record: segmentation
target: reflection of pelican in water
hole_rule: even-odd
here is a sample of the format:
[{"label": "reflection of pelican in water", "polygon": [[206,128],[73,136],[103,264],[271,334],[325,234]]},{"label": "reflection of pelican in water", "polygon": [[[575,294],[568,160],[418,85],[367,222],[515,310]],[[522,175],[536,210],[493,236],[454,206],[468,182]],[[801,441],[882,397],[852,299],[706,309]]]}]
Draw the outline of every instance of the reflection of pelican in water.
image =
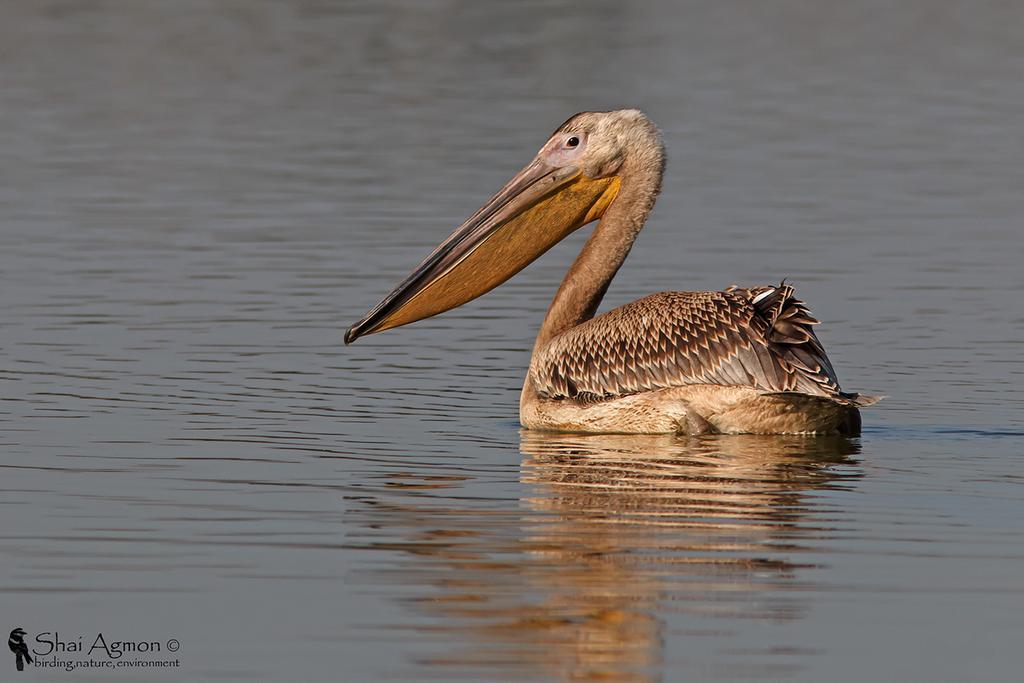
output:
[{"label": "reflection of pelican in water", "polygon": [[[847,457],[857,451],[857,443],[841,437],[558,435],[522,431],[522,507],[515,513],[471,506],[457,497],[443,499],[444,489],[433,489],[433,504],[418,497],[424,490],[416,485],[405,500],[395,501],[393,485],[361,513],[372,537],[362,547],[410,551],[403,560],[388,559],[395,581],[423,596],[417,603],[430,620],[428,631],[465,644],[429,661],[433,666],[475,673],[482,679],[656,681],[664,659],[728,668],[736,658],[715,659],[724,639],[752,620],[776,623],[800,618],[806,609],[803,574],[812,570],[795,558],[830,530],[822,512],[834,513],[809,492],[842,486],[861,475]],[[787,652],[800,645],[782,641],[777,649]],[[775,654],[765,664],[778,665],[780,656]]]},{"label": "reflection of pelican in water", "polygon": [[859,433],[859,407],[878,400],[843,392],[830,362],[812,327],[818,322],[789,285],[732,288],[718,292],[661,292],[593,317],[609,285],[628,254],[660,191],[664,165],[664,147],[656,127],[638,110],[578,113],[557,129],[532,162],[424,260],[416,270],[345,334],[346,344],[361,336],[403,325],[455,308],[500,285],[573,231],[594,220],[601,221],[563,280],[540,329],[520,401],[520,420],[525,427],[554,431],[620,433]]}]

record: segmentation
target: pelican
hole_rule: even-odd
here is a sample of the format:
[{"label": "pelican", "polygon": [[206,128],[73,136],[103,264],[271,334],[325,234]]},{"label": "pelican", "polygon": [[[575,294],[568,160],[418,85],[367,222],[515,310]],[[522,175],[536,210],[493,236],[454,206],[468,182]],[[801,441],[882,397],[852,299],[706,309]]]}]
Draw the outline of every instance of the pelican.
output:
[{"label": "pelican", "polygon": [[818,433],[859,434],[861,408],[879,399],[845,392],[812,327],[819,323],[788,284],[728,288],[722,291],[660,292],[594,317],[607,288],[628,255],[660,192],[665,163],[664,145],[657,127],[638,109],[577,113],[560,126],[542,147],[534,159],[419,264],[408,277],[345,333],[346,345],[360,337],[417,321],[462,305],[500,285],[575,230],[596,220],[597,226],[565,276],[539,329],[520,399],[520,421],[525,428],[551,431],[611,433]]}]

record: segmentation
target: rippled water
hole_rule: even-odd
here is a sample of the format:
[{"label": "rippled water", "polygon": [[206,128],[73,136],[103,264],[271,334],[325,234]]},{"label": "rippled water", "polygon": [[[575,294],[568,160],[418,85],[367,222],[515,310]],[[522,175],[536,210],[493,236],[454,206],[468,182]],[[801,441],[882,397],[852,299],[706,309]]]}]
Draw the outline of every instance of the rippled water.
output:
[{"label": "rippled water", "polygon": [[[0,30],[0,447],[0,627],[180,641],[181,669],[146,672],[152,680],[593,680],[1008,681],[1018,677],[1024,606],[1023,398],[1024,180],[1022,6],[1018,3],[843,3],[147,2],[18,2],[5,4]],[[456,312],[343,347],[341,333],[529,157],[556,125],[576,110],[641,105],[663,128],[671,156],[663,199],[607,298],[610,307],[659,289],[711,289],[790,278],[825,323],[820,332],[846,388],[890,396],[868,412],[860,439],[550,436],[518,429],[518,393],[536,326],[584,231],[503,287]],[[34,670],[33,680],[112,680],[108,673]]]}]

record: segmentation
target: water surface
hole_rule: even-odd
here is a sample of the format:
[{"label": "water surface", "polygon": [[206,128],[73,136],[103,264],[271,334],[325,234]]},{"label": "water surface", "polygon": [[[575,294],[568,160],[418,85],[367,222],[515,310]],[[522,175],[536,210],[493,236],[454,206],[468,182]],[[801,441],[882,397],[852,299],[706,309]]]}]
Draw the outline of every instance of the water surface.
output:
[{"label": "water surface", "polygon": [[[181,669],[144,672],[152,680],[1007,681],[1017,677],[1024,626],[1023,270],[1024,180],[1022,6],[1016,3],[848,3],[290,2],[147,2],[14,2],[0,25],[0,434],[0,613],[10,629],[179,639]],[[342,332],[530,157],[556,125],[577,110],[640,105],[663,129],[670,154],[663,198],[608,296],[606,308],[661,289],[709,289],[790,279],[824,322],[819,332],[847,389],[887,395],[858,438],[544,436],[519,430],[516,402],[533,335],[556,285],[587,231],[572,237],[505,286],[451,314],[342,346]],[[34,680],[111,680],[105,673],[34,670]]]}]

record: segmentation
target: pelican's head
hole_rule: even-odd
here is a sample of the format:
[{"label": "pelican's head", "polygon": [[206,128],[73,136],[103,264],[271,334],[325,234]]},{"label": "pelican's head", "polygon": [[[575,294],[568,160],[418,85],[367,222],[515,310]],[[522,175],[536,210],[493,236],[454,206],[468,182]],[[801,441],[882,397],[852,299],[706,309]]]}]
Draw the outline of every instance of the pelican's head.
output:
[{"label": "pelican's head", "polygon": [[[602,217],[619,193],[624,179],[635,169],[654,169],[659,183],[664,157],[660,135],[651,121],[639,110],[631,109],[606,112],[582,112],[570,118],[555,131],[531,162],[517,174],[480,209],[434,250],[411,274],[344,335],[347,344],[361,336],[414,322],[459,306],[499,286],[577,228]],[[657,191],[657,183],[649,192],[651,202]]]}]

